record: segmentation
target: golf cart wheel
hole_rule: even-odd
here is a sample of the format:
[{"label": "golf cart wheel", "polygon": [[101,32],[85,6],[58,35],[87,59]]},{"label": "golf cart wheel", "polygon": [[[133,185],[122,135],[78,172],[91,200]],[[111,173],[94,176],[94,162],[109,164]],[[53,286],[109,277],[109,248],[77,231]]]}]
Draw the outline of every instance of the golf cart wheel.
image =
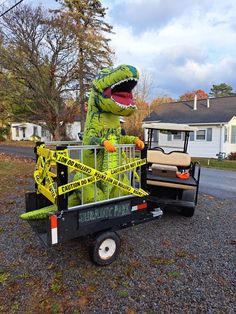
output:
[{"label": "golf cart wheel", "polygon": [[[195,196],[195,191],[191,190],[184,190],[182,196],[181,200],[184,201],[194,202]],[[195,207],[196,206],[193,206],[189,207],[181,207],[181,214],[186,217],[192,217],[194,215]]]},{"label": "golf cart wheel", "polygon": [[181,210],[181,214],[186,217],[192,217],[194,215],[195,207],[183,207]]},{"label": "golf cart wheel", "polygon": [[114,232],[103,232],[105,233],[100,233],[95,239],[93,245],[91,249],[91,255],[92,261],[96,264],[100,266],[105,266],[111,264],[117,257],[119,253],[120,249],[120,239],[118,235]]}]

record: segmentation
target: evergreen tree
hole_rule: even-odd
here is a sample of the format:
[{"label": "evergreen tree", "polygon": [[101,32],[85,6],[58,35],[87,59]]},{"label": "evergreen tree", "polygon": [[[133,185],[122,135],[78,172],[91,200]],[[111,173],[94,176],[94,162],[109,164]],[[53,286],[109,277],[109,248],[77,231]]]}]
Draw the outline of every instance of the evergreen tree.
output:
[{"label": "evergreen tree", "polygon": [[84,128],[85,114],[85,109],[88,92],[91,87],[91,82],[99,70],[104,67],[112,65],[112,58],[113,54],[109,46],[109,40],[106,36],[112,32],[112,26],[105,22],[104,19],[107,10],[103,7],[100,0],[61,0],[62,8],[59,12],[69,21],[72,32],[76,37],[76,44],[78,52],[78,60],[76,68],[77,74],[77,84],[79,99],[79,104],[81,111],[81,123],[82,129]]},{"label": "evergreen tree", "polygon": [[225,83],[222,83],[218,85],[213,85],[209,94],[213,97],[217,97],[232,96],[236,95],[235,91],[234,93],[233,90],[233,88],[229,85]]}]

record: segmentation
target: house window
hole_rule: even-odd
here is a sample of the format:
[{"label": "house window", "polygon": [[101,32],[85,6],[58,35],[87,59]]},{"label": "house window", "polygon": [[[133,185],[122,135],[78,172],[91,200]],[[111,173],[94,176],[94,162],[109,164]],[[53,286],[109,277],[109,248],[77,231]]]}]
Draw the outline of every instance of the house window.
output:
[{"label": "house window", "polygon": [[189,134],[189,137],[190,141],[194,141],[194,132],[192,130]]},{"label": "house window", "polygon": [[34,126],[33,129],[33,134],[34,136],[38,136],[38,130],[37,126]]},{"label": "house window", "polygon": [[23,137],[24,139],[26,135],[26,128],[24,127],[22,127],[22,131]]},{"label": "house window", "polygon": [[178,132],[174,134],[173,135],[173,139],[176,140],[182,140],[182,132]]},{"label": "house window", "polygon": [[19,137],[19,127],[17,127],[19,126],[15,127],[16,131],[16,137]]},{"label": "house window", "polygon": [[47,135],[47,129],[43,126],[42,125],[41,131],[41,135],[42,137],[46,137]]},{"label": "house window", "polygon": [[167,135],[167,141],[172,141],[172,136],[171,132],[168,132]]},{"label": "house window", "polygon": [[207,128],[207,131],[206,138],[207,136],[206,140],[208,141],[212,141],[212,128]]},{"label": "house window", "polygon": [[232,126],[231,129],[231,142],[232,144],[236,144],[236,126]]},{"label": "house window", "polygon": [[224,142],[227,142],[228,140],[228,131],[227,127],[224,127]]},{"label": "house window", "polygon": [[196,133],[196,140],[198,140],[205,141],[206,139],[206,130],[198,130]]},{"label": "house window", "polygon": [[158,142],[159,140],[159,131],[157,130],[153,130],[153,134],[152,137],[153,135],[152,139],[154,142]]}]

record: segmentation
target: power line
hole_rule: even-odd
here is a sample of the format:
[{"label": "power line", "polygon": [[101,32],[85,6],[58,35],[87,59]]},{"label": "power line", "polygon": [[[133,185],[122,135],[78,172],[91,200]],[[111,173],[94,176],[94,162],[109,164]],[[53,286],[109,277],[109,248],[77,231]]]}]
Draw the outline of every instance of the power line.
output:
[{"label": "power line", "polygon": [[4,16],[6,14],[11,10],[21,3],[24,0],[6,0],[0,4],[0,17]]}]

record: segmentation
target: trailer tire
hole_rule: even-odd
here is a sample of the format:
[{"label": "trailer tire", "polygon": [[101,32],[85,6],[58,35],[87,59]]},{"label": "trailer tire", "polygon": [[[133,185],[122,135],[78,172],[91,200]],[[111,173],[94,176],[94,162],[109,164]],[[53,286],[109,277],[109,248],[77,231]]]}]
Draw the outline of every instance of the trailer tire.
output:
[{"label": "trailer tire", "polygon": [[182,215],[186,217],[191,217],[193,216],[195,211],[195,207],[182,207],[181,212]]},{"label": "trailer tire", "polygon": [[91,258],[94,263],[100,266],[105,266],[111,264],[117,257],[119,253],[120,249],[120,239],[117,233],[108,231],[103,233],[98,234],[93,243],[91,249]]}]

